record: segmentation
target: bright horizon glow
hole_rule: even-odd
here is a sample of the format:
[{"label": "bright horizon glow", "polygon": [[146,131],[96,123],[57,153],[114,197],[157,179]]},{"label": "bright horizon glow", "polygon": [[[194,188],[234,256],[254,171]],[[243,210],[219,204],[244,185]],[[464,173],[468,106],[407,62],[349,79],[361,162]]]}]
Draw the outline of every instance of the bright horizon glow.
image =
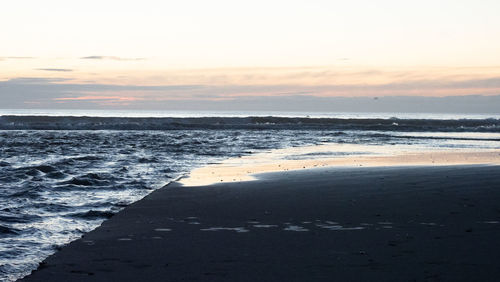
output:
[{"label": "bright horizon glow", "polygon": [[[194,85],[211,87],[206,99],[233,99],[245,95],[275,96],[281,93],[306,93],[313,96],[378,96],[407,95],[411,96],[500,95],[500,30],[500,1],[445,0],[441,1],[325,1],[321,0],[303,1],[151,1],[64,1],[60,0],[34,1],[25,0],[4,2],[0,11],[0,29],[3,40],[0,46],[0,96],[16,94],[2,91],[1,84],[25,78],[56,79],[48,84],[104,84],[127,86],[131,88],[108,91],[74,90],[70,96],[56,96],[49,98],[56,102],[84,100],[88,96],[104,101],[114,96],[118,102],[152,99],[165,100],[199,97],[206,92],[175,94],[162,90],[149,91],[133,90],[139,86],[171,86]],[[34,102],[26,97],[27,106]]]}]

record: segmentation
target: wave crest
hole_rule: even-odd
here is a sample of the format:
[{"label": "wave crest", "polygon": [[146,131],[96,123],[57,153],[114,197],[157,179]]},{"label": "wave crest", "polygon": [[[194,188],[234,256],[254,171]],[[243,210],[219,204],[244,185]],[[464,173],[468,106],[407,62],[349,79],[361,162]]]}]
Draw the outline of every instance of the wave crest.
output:
[{"label": "wave crest", "polygon": [[0,130],[187,130],[192,129],[196,130],[207,129],[259,129],[312,130],[316,129],[321,130],[329,129],[338,130],[373,130],[396,131],[418,131],[473,132],[500,132],[500,119],[447,119],[443,120],[431,119],[402,119],[392,118],[386,119],[378,118],[368,119],[346,118],[323,118],[279,117],[270,116],[266,117],[202,117],[180,118],[167,117],[157,118],[107,117],[39,116],[0,116]]}]

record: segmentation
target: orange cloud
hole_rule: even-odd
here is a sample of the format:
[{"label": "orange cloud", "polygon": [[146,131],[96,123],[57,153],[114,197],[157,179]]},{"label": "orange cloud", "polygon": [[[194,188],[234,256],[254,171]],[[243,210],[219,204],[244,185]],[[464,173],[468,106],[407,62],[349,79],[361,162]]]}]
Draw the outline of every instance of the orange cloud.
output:
[{"label": "orange cloud", "polygon": [[62,101],[66,101],[85,100],[101,100],[120,101],[137,101],[142,99],[135,97],[110,96],[81,96],[79,97],[68,97],[58,98],[54,98],[54,100]]}]

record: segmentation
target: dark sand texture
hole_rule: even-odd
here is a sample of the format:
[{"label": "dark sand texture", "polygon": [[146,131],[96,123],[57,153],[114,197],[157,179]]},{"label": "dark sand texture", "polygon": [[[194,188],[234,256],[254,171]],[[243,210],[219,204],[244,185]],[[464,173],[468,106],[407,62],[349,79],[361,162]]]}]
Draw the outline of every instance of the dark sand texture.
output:
[{"label": "dark sand texture", "polygon": [[[195,187],[182,187],[175,183],[157,191],[125,209],[82,238],[70,244],[46,260],[37,271],[23,281],[500,281],[500,170],[500,166],[449,166],[443,167],[337,168],[326,168],[259,175],[259,181]],[[213,227],[242,228],[233,230],[202,231]]]}]

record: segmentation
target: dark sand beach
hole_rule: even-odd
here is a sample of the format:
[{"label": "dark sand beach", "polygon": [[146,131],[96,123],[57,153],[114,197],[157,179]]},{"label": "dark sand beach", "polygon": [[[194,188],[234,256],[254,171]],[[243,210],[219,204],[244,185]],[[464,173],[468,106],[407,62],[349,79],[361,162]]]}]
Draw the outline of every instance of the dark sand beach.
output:
[{"label": "dark sand beach", "polygon": [[126,208],[80,239],[71,243],[49,258],[35,271],[22,281],[499,281],[500,274],[500,166],[488,165],[458,165],[454,166],[375,167],[341,168],[331,167],[259,174],[256,181],[221,183],[208,186],[186,187],[174,182]]}]

